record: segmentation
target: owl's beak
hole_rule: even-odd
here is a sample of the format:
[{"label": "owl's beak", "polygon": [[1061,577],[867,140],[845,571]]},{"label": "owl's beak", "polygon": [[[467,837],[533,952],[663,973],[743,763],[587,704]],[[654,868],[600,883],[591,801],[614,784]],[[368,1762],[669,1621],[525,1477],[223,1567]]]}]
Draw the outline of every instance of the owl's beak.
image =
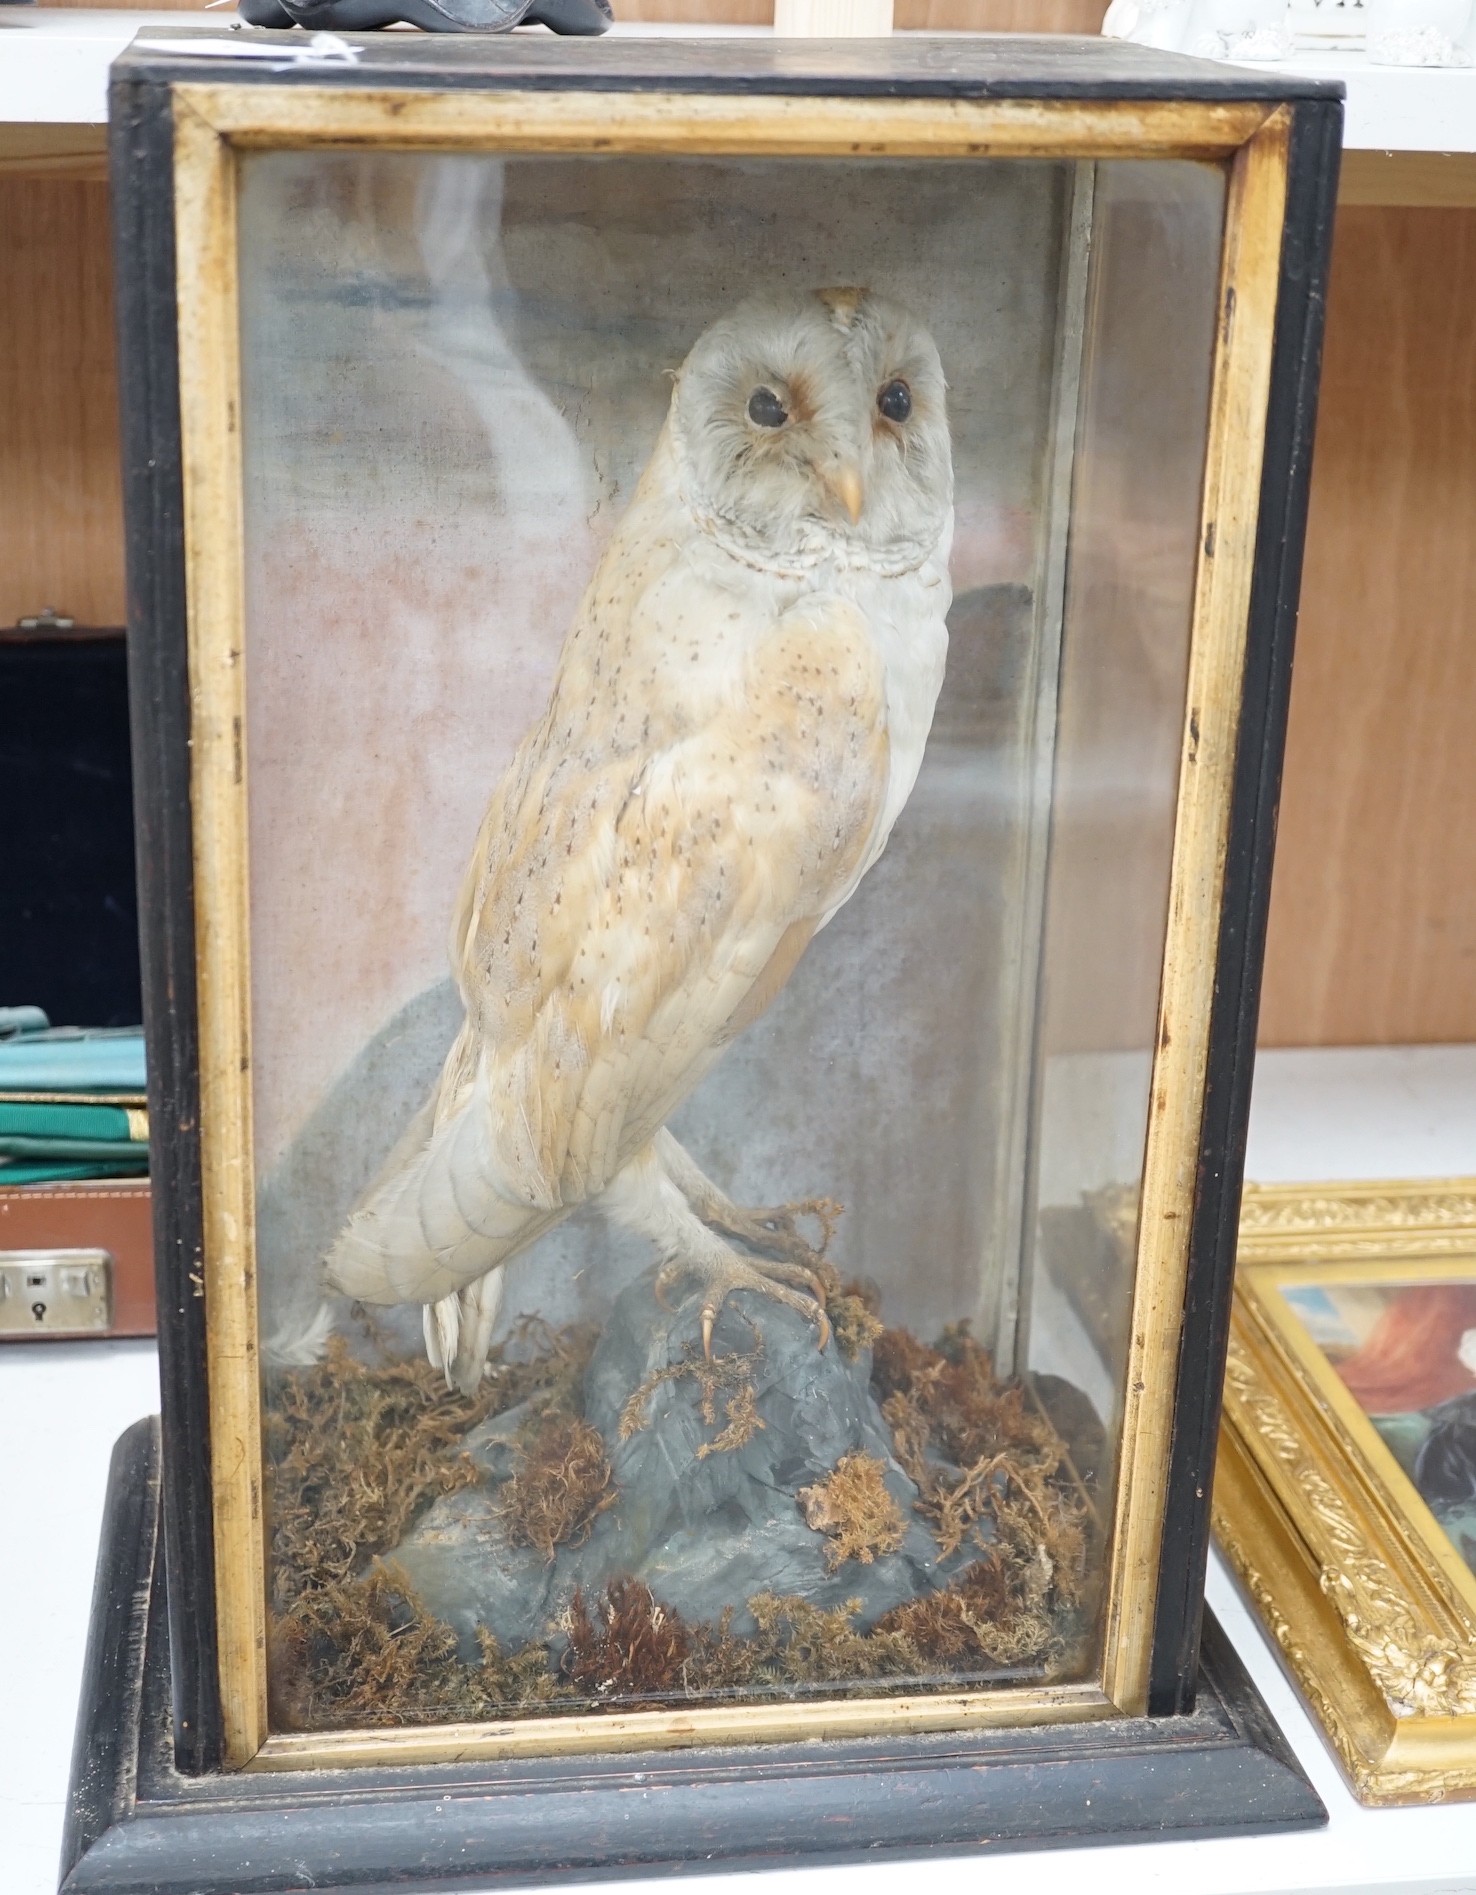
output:
[{"label": "owl's beak", "polygon": [[859,472],[850,464],[841,464],[818,470],[823,487],[842,507],[853,526],[859,522],[864,502],[864,489]]}]

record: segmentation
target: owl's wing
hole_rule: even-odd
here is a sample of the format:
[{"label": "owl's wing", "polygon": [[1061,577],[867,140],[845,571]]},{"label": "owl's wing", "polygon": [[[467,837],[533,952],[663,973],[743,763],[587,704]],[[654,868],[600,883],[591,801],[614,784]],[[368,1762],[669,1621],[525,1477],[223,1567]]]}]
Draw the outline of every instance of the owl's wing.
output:
[{"label": "owl's wing", "polygon": [[748,659],[738,687],[700,727],[654,750],[575,756],[557,740],[518,761],[488,816],[456,924],[468,1021],[447,1065],[432,1130],[371,1192],[339,1240],[328,1267],[335,1286],[370,1301],[428,1301],[473,1280],[607,1184],[785,982],[818,924],[855,886],[883,808],[888,774],[884,673],[859,612],[846,601],[818,596],[784,616]]}]

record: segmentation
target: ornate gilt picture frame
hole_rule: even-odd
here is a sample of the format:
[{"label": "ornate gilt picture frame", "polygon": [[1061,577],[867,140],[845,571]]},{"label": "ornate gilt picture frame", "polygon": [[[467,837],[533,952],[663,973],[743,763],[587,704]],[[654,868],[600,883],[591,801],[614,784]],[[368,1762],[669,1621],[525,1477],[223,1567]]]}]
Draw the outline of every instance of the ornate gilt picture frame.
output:
[{"label": "ornate gilt picture frame", "polygon": [[1466,1302],[1476,1308],[1476,1186],[1469,1180],[1249,1187],[1245,1194],[1214,1510],[1215,1531],[1322,1724],[1359,1798],[1372,1805],[1429,1802],[1476,1794],[1476,1548],[1461,1509],[1464,1416],[1476,1397],[1476,1374],[1466,1364]]}]

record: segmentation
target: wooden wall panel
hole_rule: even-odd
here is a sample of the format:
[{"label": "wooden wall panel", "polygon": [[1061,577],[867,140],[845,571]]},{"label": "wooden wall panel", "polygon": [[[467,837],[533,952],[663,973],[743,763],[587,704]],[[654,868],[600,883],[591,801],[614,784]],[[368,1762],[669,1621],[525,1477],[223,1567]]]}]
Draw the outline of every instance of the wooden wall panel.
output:
[{"label": "wooden wall panel", "polygon": [[1338,216],[1305,576],[1262,1019],[1263,1044],[1292,1045],[1476,1041],[1476,317],[1476,209],[1347,208]]},{"label": "wooden wall panel", "polygon": [[125,610],[120,476],[107,185],[65,178],[0,175],[0,475],[0,626],[49,606],[88,624],[122,624]]}]

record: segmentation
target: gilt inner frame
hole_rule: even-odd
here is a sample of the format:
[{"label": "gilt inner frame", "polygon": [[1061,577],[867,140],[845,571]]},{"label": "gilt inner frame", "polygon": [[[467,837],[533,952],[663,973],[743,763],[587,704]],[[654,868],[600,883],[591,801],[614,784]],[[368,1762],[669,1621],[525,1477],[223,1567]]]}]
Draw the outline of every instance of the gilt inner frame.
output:
[{"label": "gilt inner frame", "polygon": [[[226,1766],[274,1769],[428,1762],[1021,1725],[1142,1714],[1146,1704],[1175,1387],[1248,623],[1286,194],[1290,109],[1251,102],[863,99],[609,91],[456,91],[184,84],[174,86],[174,184],[200,1057],[200,1128],[218,1663]],[[722,1707],[334,1733],[272,1734],[267,1709],[265,1534],[255,1271],[244,640],[243,515],[236,211],[239,152],[307,148],[604,155],[1117,159],[1193,159],[1226,165],[1228,183],[1186,700],[1140,1210],[1119,1466],[1108,1551],[1100,1676],[1095,1683],[956,1691],[836,1702]]]}]

